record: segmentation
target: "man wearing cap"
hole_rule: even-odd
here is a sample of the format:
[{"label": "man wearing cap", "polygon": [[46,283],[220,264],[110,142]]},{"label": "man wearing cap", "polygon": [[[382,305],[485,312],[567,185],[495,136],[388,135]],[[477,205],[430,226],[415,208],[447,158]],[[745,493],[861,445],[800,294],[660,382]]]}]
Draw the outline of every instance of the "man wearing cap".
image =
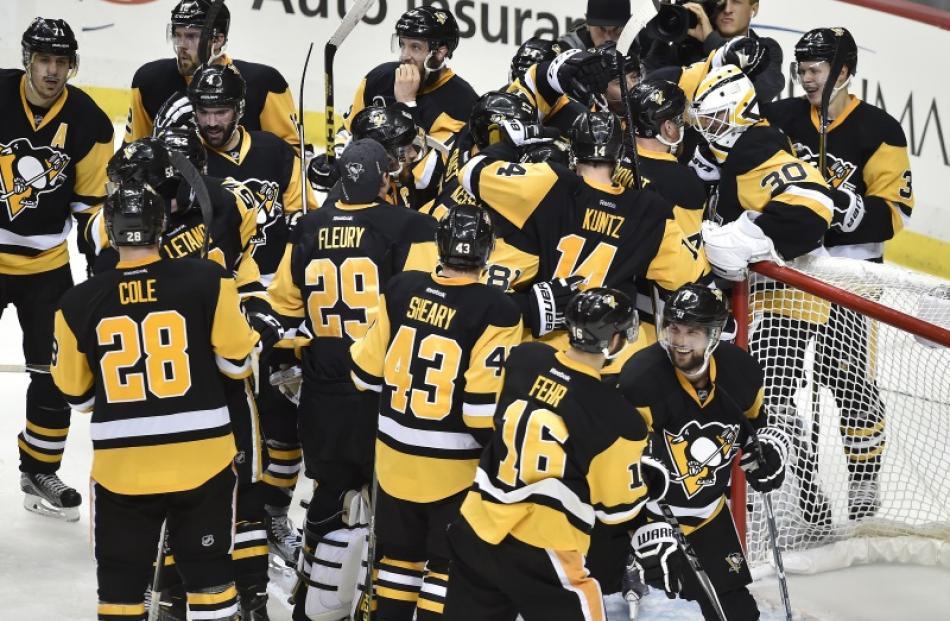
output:
[{"label": "man wearing cap", "polygon": [[616,42],[619,38],[625,25],[631,16],[631,9],[630,0],[588,0],[585,20],[581,25],[565,34],[558,42],[562,51],[570,49],[590,49],[599,47],[608,41]]},{"label": "man wearing cap", "polygon": [[[359,392],[350,380],[350,344],[364,335],[376,317],[379,293],[392,276],[408,270],[433,271],[438,261],[435,239],[436,221],[427,215],[385,202],[389,181],[389,158],[385,149],[373,139],[353,140],[340,157],[342,199],[305,215],[298,221],[298,240],[288,248],[268,292],[274,311],[301,324],[301,331],[311,339],[302,351],[303,384],[297,418],[307,477],[317,482],[308,510],[304,536],[304,573],[309,576],[311,565],[327,566],[322,556],[328,545],[318,546],[324,538],[347,542],[352,553],[359,554],[362,536],[344,516],[343,503],[372,480],[379,394]],[[326,602],[329,595],[311,585],[309,594],[296,594],[301,614],[308,598],[312,602],[307,614],[313,618],[315,601]],[[340,576],[321,579],[320,585],[338,587],[326,583]]]}]

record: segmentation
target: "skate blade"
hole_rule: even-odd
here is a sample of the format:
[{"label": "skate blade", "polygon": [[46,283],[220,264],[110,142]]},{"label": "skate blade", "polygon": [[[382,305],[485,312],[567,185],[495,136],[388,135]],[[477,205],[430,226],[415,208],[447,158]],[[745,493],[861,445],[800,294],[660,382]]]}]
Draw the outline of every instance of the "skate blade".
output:
[{"label": "skate blade", "polygon": [[23,506],[27,510],[34,513],[67,522],[78,522],[80,517],[78,507],[72,507],[66,508],[53,506],[39,496],[27,493],[25,494]]}]

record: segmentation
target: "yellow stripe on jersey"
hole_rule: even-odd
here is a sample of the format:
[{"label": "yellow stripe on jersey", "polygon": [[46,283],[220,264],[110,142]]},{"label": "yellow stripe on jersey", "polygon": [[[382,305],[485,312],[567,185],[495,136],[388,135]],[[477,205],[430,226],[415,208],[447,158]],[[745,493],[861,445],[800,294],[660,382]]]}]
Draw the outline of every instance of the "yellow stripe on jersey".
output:
[{"label": "yellow stripe on jersey", "polygon": [[427,133],[432,137],[444,143],[450,139],[466,125],[467,120],[461,120],[453,118],[448,113],[442,112],[435,120]]},{"label": "yellow stripe on jersey", "polygon": [[308,195],[308,205],[314,206],[318,204],[309,183],[301,183],[300,168],[300,155],[295,155],[290,179],[287,187],[282,196],[282,204],[285,215],[300,212],[302,209],[302,192],[306,191]]},{"label": "yellow stripe on jersey", "polygon": [[215,605],[227,602],[237,597],[236,587],[232,585],[220,593],[187,593],[187,599],[189,604],[198,605]]},{"label": "yellow stripe on jersey", "polygon": [[0,252],[0,274],[13,275],[21,275],[34,274],[49,271],[61,267],[69,262],[69,255],[66,241],[64,241],[50,249],[33,256],[29,256]]},{"label": "yellow stripe on jersey", "polygon": [[299,139],[294,121],[296,114],[294,103],[288,88],[279,93],[269,91],[266,96],[263,108],[259,117],[261,129],[273,133],[291,145],[295,150],[299,151]]},{"label": "yellow stripe on jersey", "polygon": [[533,283],[539,271],[540,260],[538,256],[523,251],[508,243],[503,238],[497,238],[480,281],[506,291],[521,290]]},{"label": "yellow stripe on jersey", "polygon": [[[113,154],[113,134],[110,132],[108,141],[95,143],[84,157],[76,163],[74,194],[85,197],[92,197],[98,199],[96,205],[105,198],[107,181],[106,168],[109,160]],[[86,208],[74,209],[74,211],[87,212],[99,208],[89,204]]]},{"label": "yellow stripe on jersey", "polygon": [[673,291],[687,283],[694,282],[709,272],[711,268],[703,250],[694,246],[676,220],[668,219],[665,224],[663,237],[656,255],[651,261],[646,272],[646,277],[668,291]]},{"label": "yellow stripe on jersey", "polygon": [[764,162],[755,168],[736,177],[737,195],[741,206],[747,210],[761,212],[771,201],[804,207],[816,214],[827,223],[831,222],[833,206],[828,195],[817,190],[808,189],[807,185],[814,184],[826,188],[827,184],[816,169],[811,165],[780,149]]},{"label": "yellow stripe on jersey", "polygon": [[[230,464],[236,453],[234,438],[228,431],[226,435],[200,440],[148,446],[102,449],[94,450],[91,478],[114,493],[134,495],[176,492],[194,489],[203,484]],[[146,469],[142,464],[155,465]]]},{"label": "yellow stripe on jersey", "polygon": [[912,188],[910,164],[906,147],[901,147],[882,143],[864,165],[863,176],[866,186],[865,195],[876,196],[885,200],[890,208],[893,226],[895,234],[901,230],[909,219],[915,203]]},{"label": "yellow stripe on jersey", "polygon": [[305,310],[299,289],[293,280],[291,269],[291,261],[293,245],[289,243],[285,246],[285,250],[273,279],[267,290],[267,294],[272,308],[277,313],[288,317],[305,318]]},{"label": "yellow stripe on jersey", "polygon": [[233,195],[240,217],[239,237],[242,249],[247,247],[252,236],[256,233],[258,210],[253,200],[251,190],[243,183],[231,177],[227,177],[222,183],[222,188]]},{"label": "yellow stripe on jersey", "polygon": [[125,136],[123,140],[124,144],[128,144],[151,134],[153,126],[153,121],[145,109],[142,98],[141,91],[137,88],[133,88],[131,92],[131,101],[128,116]]},{"label": "yellow stripe on jersey", "polygon": [[[464,374],[466,394],[495,395],[501,391],[504,375],[502,365],[510,349],[520,343],[524,328],[520,319],[515,325],[509,326],[488,325],[471,350],[469,365]],[[487,413],[478,412],[466,404],[463,408],[463,419],[467,426],[475,428],[492,428],[493,404],[486,408]]]},{"label": "yellow stripe on jersey", "polygon": [[760,387],[753,403],[745,412],[745,417],[751,420],[756,420],[761,413],[762,407],[764,400],[764,387]]},{"label": "yellow stripe on jersey", "polygon": [[591,576],[585,565],[585,556],[575,550],[548,550],[548,555],[564,587],[578,596],[582,601],[581,608],[584,612],[585,621],[601,621],[606,620],[603,596],[599,582]]},{"label": "yellow stripe on jersey", "polygon": [[471,486],[479,462],[479,458],[467,459],[434,458],[403,453],[391,448],[378,439],[376,443],[376,471],[379,484],[390,496],[418,503],[428,503],[438,501],[460,492]]},{"label": "yellow stripe on jersey", "polygon": [[674,218],[679,225],[683,232],[688,238],[701,233],[704,211],[700,209],[688,209],[679,205],[674,204],[673,213]]},{"label": "yellow stripe on jersey", "polygon": [[234,276],[235,283],[237,288],[241,289],[253,283],[259,283],[261,276],[258,266],[252,255],[252,248],[247,247],[240,257]]},{"label": "yellow stripe on jersey", "polygon": [[[57,309],[54,318],[54,340],[51,373],[53,380],[57,387],[71,404],[75,404],[87,398],[94,385],[95,379],[85,354],[79,351],[76,336],[66,321],[62,309]],[[91,409],[91,403],[87,411]]]},{"label": "yellow stripe on jersey", "polygon": [[540,548],[548,548],[562,550],[577,550],[585,555],[590,545],[590,536],[572,525],[562,511],[543,505],[526,502],[507,504],[493,502],[483,499],[478,492],[472,491],[467,494],[461,508],[461,514],[480,538],[491,544],[497,544],[509,535],[527,544]]},{"label": "yellow stripe on jersey", "polygon": [[425,271],[430,272],[434,270],[438,264],[438,250],[435,241],[429,242],[420,242],[414,243],[410,246],[402,271]]},{"label": "yellow stripe on jersey", "polygon": [[[381,294],[379,300],[378,311],[375,319],[364,336],[353,343],[350,348],[350,352],[353,363],[360,373],[373,380],[374,386],[382,384],[386,354],[391,335],[391,330],[385,294]],[[363,390],[371,388],[358,383],[357,387]]]},{"label": "yellow stripe on jersey", "polygon": [[712,58],[715,53],[715,50],[703,61],[699,61],[683,68],[681,75],[678,82],[678,86],[683,90],[687,100],[687,106],[694,99],[696,92],[703,80],[710,71]]},{"label": "yellow stripe on jersey", "polygon": [[364,100],[366,84],[365,76],[359,83],[353,98],[349,111],[343,119],[343,126],[347,131],[351,131],[351,125],[352,121],[359,112],[365,108]]},{"label": "yellow stripe on jersey", "polygon": [[653,417],[651,408],[648,406],[637,406],[636,409],[643,419],[647,426],[649,432],[653,432]]},{"label": "yellow stripe on jersey", "polygon": [[97,615],[101,617],[104,616],[126,616],[133,617],[137,619],[145,616],[146,612],[144,603],[134,604],[113,604],[100,602],[97,607]]},{"label": "yellow stripe on jersey", "polygon": [[[505,161],[495,161],[484,166],[478,173],[478,192],[480,199],[517,227],[521,228],[547,195],[558,180],[558,174],[546,163],[530,164],[515,164]],[[475,156],[463,167],[459,174],[463,186],[471,193],[475,181],[470,178],[474,170],[483,160],[485,156]]]},{"label": "yellow stripe on jersey", "polygon": [[586,478],[590,491],[590,500],[595,509],[598,520],[610,524],[616,524],[630,520],[637,515],[645,502],[648,491],[639,474],[639,465],[640,458],[647,446],[647,439],[633,440],[621,437],[591,461]]},{"label": "yellow stripe on jersey", "polygon": [[[211,335],[211,343],[214,353],[227,360],[243,361],[251,352],[259,339],[259,335],[250,327],[240,308],[236,285],[232,278],[222,278],[220,282],[218,298],[213,319]],[[237,374],[238,379],[250,375],[249,367],[247,372]]]},{"label": "yellow stripe on jersey", "polygon": [[539,112],[542,121],[546,121],[552,118],[562,109],[569,104],[570,100],[566,95],[560,95],[553,101],[546,100],[540,93],[537,86],[538,82],[538,65],[532,65],[523,77],[510,84],[507,88],[507,92],[519,94],[529,101]]}]

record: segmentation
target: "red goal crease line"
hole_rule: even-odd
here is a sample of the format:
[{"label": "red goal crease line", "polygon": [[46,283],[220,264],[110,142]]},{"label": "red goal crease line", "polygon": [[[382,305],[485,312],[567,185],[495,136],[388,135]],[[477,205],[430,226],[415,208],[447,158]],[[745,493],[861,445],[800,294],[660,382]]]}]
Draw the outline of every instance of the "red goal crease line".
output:
[{"label": "red goal crease line", "polygon": [[944,29],[950,31],[950,11],[906,0],[838,0],[842,2],[895,15]]}]

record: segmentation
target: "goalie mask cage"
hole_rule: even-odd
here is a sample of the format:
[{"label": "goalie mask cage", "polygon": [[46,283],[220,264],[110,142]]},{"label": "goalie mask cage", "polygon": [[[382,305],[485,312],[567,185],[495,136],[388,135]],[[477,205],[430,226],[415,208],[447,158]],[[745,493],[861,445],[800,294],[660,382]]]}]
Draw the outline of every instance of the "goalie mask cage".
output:
[{"label": "goalie mask cage", "polygon": [[[791,448],[783,487],[771,493],[778,529],[778,542],[788,572],[811,573],[871,562],[898,562],[950,566],[950,282],[894,266],[842,258],[804,257],[783,267],[769,262],[753,264],[749,281],[738,283],[733,293],[733,311],[738,323],[737,343],[755,356],[764,369],[765,404],[770,423],[789,434]],[[739,469],[734,467],[732,504],[741,536],[744,529],[749,564],[755,575],[769,574],[772,555],[762,496],[748,489]]]}]

